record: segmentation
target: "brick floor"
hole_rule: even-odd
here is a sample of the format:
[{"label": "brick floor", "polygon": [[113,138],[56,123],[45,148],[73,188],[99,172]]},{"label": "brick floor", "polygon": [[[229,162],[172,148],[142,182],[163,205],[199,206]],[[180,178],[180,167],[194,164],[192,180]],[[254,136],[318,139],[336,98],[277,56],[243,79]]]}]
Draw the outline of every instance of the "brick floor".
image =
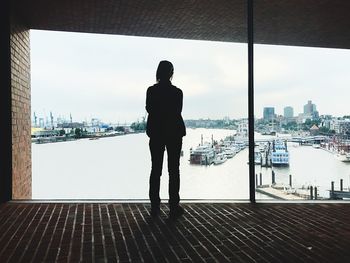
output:
[{"label": "brick floor", "polygon": [[183,205],[186,210],[185,216],[175,222],[168,219],[168,206],[162,205],[160,219],[151,219],[149,212],[149,204],[110,204],[88,204],[7,203],[0,205],[0,262],[169,262],[350,262],[350,204],[225,204],[195,203]]}]

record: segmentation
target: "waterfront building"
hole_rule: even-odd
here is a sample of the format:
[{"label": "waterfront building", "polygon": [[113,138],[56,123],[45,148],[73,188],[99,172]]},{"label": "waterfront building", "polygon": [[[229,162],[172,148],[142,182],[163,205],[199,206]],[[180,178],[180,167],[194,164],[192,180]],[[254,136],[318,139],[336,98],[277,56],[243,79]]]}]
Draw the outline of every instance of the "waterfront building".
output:
[{"label": "waterfront building", "polygon": [[237,134],[242,135],[244,135],[246,138],[248,135],[248,120],[242,120],[238,123]]},{"label": "waterfront building", "polygon": [[74,122],[70,123],[71,122],[64,122],[66,123],[58,124],[57,125],[57,129],[62,129],[64,130],[66,134],[70,133],[76,129],[76,128],[80,128],[80,129],[84,128],[84,125],[83,124],[78,122]]},{"label": "waterfront building", "polygon": [[284,118],[290,119],[294,117],[294,111],[292,107],[290,106],[286,106],[284,109]]},{"label": "waterfront building", "polygon": [[331,127],[331,120],[325,119],[324,118],[321,122],[321,127],[326,127],[324,128],[330,129]]},{"label": "waterfront building", "polygon": [[338,134],[350,134],[350,119],[333,119],[330,123],[330,129],[335,131]]},{"label": "waterfront building", "polygon": [[275,118],[275,108],[273,107],[264,107],[263,112],[263,119],[269,121],[274,120]]}]

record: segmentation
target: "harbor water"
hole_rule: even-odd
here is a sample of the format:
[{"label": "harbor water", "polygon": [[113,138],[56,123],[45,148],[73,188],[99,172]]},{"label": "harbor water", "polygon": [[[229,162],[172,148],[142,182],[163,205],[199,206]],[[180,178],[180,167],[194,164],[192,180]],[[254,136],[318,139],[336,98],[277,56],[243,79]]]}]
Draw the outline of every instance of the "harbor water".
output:
[{"label": "harbor water", "polygon": [[[148,137],[142,133],[91,140],[86,139],[65,142],[42,144],[32,144],[32,179],[33,199],[147,199],[149,174],[151,166],[148,144]],[[180,195],[182,199],[249,199],[248,149],[243,150],[222,164],[209,166],[193,165],[189,164],[190,150],[200,144],[202,134],[204,141],[210,142],[213,135],[214,140],[219,140],[233,134],[233,131],[221,129],[187,129],[187,135],[183,140],[183,154],[180,165],[181,179]],[[284,167],[262,168],[256,164],[256,174],[262,173],[263,184],[271,184],[271,174],[273,169],[276,175],[276,183],[288,185],[291,173],[293,187],[302,188],[300,187],[317,186],[321,197],[328,197],[331,181],[335,181],[336,188],[339,187],[340,178],[344,180],[344,187],[348,188],[350,184],[350,163],[345,163],[338,160],[329,152],[309,146],[299,146],[298,144],[288,143],[288,148],[290,155],[290,166]],[[165,154],[161,186],[161,198],[167,199],[168,178],[166,158]],[[257,194],[258,199],[269,198],[261,194]],[[261,139],[265,137],[257,134],[256,139]]]}]

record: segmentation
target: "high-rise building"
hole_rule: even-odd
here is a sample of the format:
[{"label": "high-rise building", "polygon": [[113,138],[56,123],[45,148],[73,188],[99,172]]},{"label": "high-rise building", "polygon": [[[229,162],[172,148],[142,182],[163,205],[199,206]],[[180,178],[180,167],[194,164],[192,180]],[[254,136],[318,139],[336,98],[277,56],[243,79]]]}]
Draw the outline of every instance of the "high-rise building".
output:
[{"label": "high-rise building", "polygon": [[309,114],[311,115],[315,110],[316,112],[316,105],[311,102],[313,101],[309,100],[307,104],[304,105],[304,114]]},{"label": "high-rise building", "polygon": [[304,105],[304,111],[303,113],[305,117],[310,117],[312,119],[319,118],[319,114],[316,108],[316,105],[311,102],[313,101],[309,100],[307,104]]},{"label": "high-rise building", "polygon": [[294,116],[294,112],[292,107],[290,106],[286,106],[284,109],[284,117],[287,118],[293,118]]},{"label": "high-rise building", "polygon": [[273,107],[264,107],[263,112],[263,119],[266,120],[270,121],[271,120],[275,119],[275,108]]}]

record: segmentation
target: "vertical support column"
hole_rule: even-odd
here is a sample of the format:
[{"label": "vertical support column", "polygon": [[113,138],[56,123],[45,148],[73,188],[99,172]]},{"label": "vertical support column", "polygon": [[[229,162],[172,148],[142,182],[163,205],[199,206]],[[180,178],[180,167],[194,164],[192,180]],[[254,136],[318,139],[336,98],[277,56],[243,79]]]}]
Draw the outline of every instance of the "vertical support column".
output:
[{"label": "vertical support column", "polygon": [[255,192],[255,187],[254,180],[255,173],[254,150],[255,146],[254,137],[254,86],[253,69],[254,71],[253,65],[254,59],[253,61],[253,56],[254,46],[253,48],[254,39],[253,22],[254,24],[253,15],[253,0],[247,0],[247,14],[248,36],[248,127],[249,135],[248,133],[249,139],[249,187],[250,203],[256,203]]},{"label": "vertical support column", "polygon": [[260,186],[264,185],[263,184],[262,179],[262,173],[260,171]]},{"label": "vertical support column", "polygon": [[10,0],[5,0],[1,2],[0,15],[0,80],[0,120],[1,124],[0,135],[0,157],[1,155],[0,164],[0,203],[11,200],[12,196],[12,133],[11,100],[11,69],[10,64],[11,64],[10,41]]},{"label": "vertical support column", "polygon": [[343,179],[340,179],[340,191],[343,191]]},{"label": "vertical support column", "polygon": [[11,159],[12,165],[12,199],[32,199],[32,193],[31,158],[31,103],[30,76],[30,49],[29,28],[24,22],[19,10],[14,8],[18,8],[13,4],[10,11],[10,28],[11,76],[11,108],[12,128],[11,132],[12,148],[12,155]]}]

